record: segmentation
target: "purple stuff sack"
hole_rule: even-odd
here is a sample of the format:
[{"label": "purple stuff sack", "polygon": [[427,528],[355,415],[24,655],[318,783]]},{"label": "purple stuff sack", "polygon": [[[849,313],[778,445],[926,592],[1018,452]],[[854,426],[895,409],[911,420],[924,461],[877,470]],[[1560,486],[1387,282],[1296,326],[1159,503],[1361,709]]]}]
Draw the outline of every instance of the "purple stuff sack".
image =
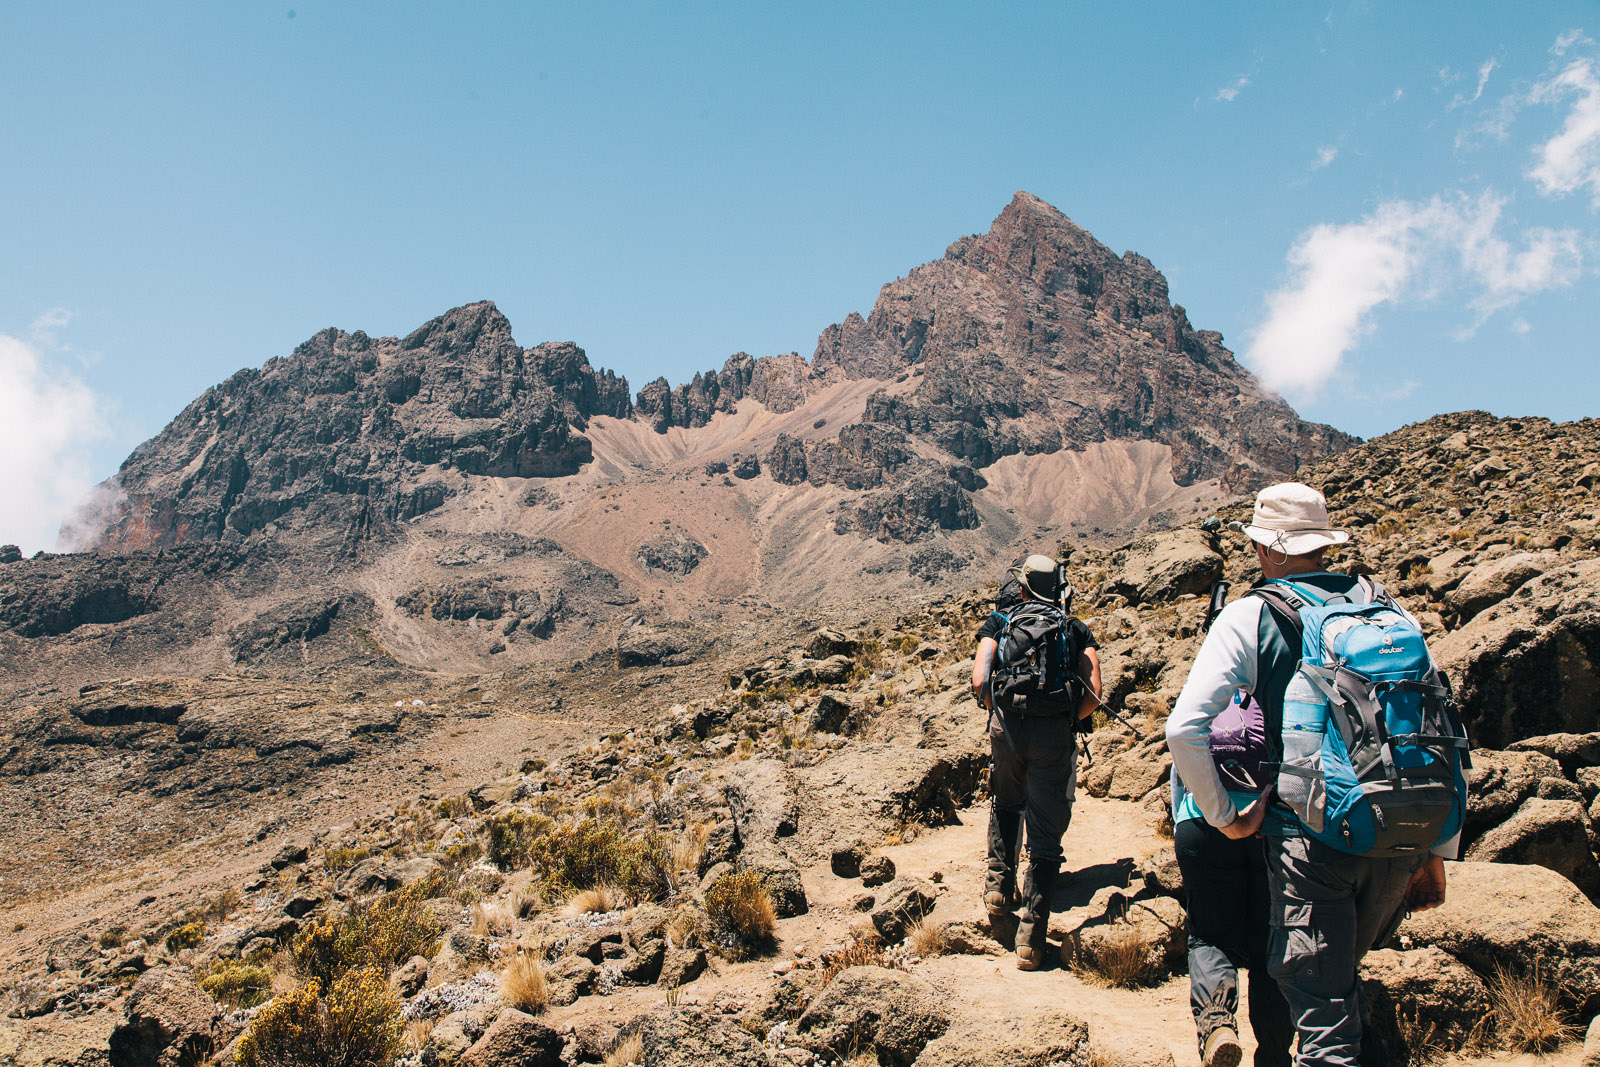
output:
[{"label": "purple stuff sack", "polygon": [[1267,755],[1267,741],[1263,710],[1248,691],[1239,688],[1228,706],[1212,721],[1209,745],[1212,758],[1224,786],[1230,791],[1259,793],[1265,786],[1261,766]]}]

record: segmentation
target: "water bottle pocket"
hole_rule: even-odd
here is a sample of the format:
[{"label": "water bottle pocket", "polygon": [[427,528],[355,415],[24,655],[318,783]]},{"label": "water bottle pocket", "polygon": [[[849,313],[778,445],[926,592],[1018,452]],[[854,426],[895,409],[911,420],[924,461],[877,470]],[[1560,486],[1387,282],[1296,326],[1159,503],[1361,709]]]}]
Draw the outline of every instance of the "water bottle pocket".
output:
[{"label": "water bottle pocket", "polygon": [[1314,738],[1315,744],[1294,745],[1294,731],[1286,737],[1284,759],[1279,769],[1277,795],[1313,833],[1319,833],[1324,829],[1327,800],[1327,789],[1323,767],[1321,745],[1322,735],[1317,733],[1301,740],[1308,742]]}]

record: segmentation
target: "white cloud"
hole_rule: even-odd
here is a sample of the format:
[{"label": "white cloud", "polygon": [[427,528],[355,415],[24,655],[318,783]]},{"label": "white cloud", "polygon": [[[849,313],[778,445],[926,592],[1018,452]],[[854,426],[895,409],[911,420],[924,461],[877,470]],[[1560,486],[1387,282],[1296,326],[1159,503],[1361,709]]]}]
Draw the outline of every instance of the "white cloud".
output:
[{"label": "white cloud", "polygon": [[1593,40],[1586,35],[1582,29],[1574,29],[1560,34],[1550,49],[1551,54],[1558,56],[1563,56],[1573,47],[1580,44],[1594,44]]},{"label": "white cloud", "polygon": [[1532,325],[1525,319],[1519,316],[1513,319],[1509,325],[1512,332],[1520,336],[1525,336],[1530,333],[1533,329]]},{"label": "white cloud", "polygon": [[[0,333],[0,454],[6,458],[0,465],[0,541],[18,544],[25,553],[55,546],[61,521],[91,490],[90,446],[107,433],[107,404],[77,376],[45,360],[36,343]],[[53,312],[35,323],[31,334],[46,338],[67,320],[65,315]]]},{"label": "white cloud", "polygon": [[1332,145],[1319,146],[1316,157],[1311,166],[1311,170],[1320,170],[1331,164],[1339,154],[1339,149]]},{"label": "white cloud", "polygon": [[1590,187],[1596,208],[1600,208],[1600,71],[1595,60],[1586,58],[1573,62],[1553,78],[1534,86],[1530,99],[1536,103],[1555,103],[1575,98],[1561,130],[1535,150],[1536,161],[1527,175],[1546,196],[1567,195]]},{"label": "white cloud", "polygon": [[1470,97],[1459,94],[1455,95],[1446,110],[1451,110],[1477,102],[1482,96],[1491,75],[1498,65],[1498,61],[1492,57],[1480,65],[1475,91]]},{"label": "white cloud", "polygon": [[1373,329],[1372,314],[1382,306],[1452,292],[1465,296],[1474,321],[1462,333],[1467,336],[1492,314],[1538,291],[1572,284],[1582,264],[1578,236],[1573,230],[1530,229],[1524,236],[1525,249],[1517,251],[1497,233],[1505,201],[1488,193],[1474,199],[1437,197],[1425,202],[1390,201],[1357,223],[1317,225],[1301,236],[1289,253],[1290,279],[1266,298],[1266,313],[1242,357],[1271,389],[1309,399],[1337,374],[1345,356]]},{"label": "white cloud", "polygon": [[1228,85],[1218,89],[1213,98],[1217,102],[1231,102],[1236,99],[1242,90],[1250,83],[1249,75],[1243,75]]}]

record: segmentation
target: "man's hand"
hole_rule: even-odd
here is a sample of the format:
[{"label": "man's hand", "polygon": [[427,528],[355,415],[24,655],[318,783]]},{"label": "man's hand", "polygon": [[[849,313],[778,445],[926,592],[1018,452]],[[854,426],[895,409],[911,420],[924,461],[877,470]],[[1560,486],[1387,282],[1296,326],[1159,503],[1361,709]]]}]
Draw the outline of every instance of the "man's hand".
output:
[{"label": "man's hand", "polygon": [[1446,898],[1446,878],[1443,858],[1431,853],[1427,861],[1413,875],[1407,887],[1404,898],[1405,906],[1413,912],[1427,910],[1442,905]]},{"label": "man's hand", "polygon": [[1235,821],[1220,829],[1223,834],[1232,839],[1245,839],[1256,835],[1263,823],[1267,808],[1266,789],[1260,796],[1239,814]]}]

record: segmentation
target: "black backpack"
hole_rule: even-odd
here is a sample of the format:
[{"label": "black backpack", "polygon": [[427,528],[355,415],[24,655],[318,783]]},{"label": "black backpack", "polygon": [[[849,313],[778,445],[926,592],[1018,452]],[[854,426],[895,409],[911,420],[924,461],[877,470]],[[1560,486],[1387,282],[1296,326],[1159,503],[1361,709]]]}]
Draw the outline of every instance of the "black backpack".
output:
[{"label": "black backpack", "polygon": [[992,681],[993,705],[1002,712],[1033,716],[1075,715],[1085,692],[1077,673],[1077,663],[1081,650],[1076,646],[1066,613],[1054,604],[1030,599],[998,612],[1005,621],[998,635]]}]

